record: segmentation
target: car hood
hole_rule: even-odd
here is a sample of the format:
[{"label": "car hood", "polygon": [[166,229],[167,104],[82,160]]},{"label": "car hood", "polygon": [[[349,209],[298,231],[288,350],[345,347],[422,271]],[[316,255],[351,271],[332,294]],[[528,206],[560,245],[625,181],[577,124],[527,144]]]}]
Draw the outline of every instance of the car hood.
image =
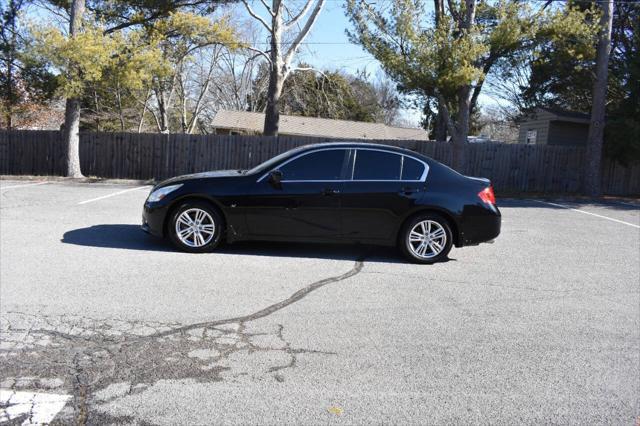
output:
[{"label": "car hood", "polygon": [[241,172],[237,170],[222,170],[218,171],[212,171],[192,174],[177,176],[163,181],[156,185],[156,188],[164,187],[164,186],[181,183],[187,181],[196,179],[209,178],[220,178],[237,177],[242,176]]}]

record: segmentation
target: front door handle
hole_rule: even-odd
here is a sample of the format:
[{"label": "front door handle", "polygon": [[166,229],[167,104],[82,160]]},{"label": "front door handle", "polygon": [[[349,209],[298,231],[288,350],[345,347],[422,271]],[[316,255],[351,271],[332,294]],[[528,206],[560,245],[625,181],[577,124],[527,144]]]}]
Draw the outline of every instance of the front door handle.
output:
[{"label": "front door handle", "polygon": [[341,192],[340,191],[336,189],[327,188],[322,191],[322,195],[328,196],[337,195]]}]

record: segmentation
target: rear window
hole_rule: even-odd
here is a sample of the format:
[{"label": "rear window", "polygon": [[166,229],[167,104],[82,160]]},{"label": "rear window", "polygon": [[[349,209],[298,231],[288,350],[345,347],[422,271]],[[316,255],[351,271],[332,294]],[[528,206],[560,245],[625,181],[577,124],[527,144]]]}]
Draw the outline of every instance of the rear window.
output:
[{"label": "rear window", "polygon": [[412,158],[405,156],[404,159],[402,171],[402,180],[420,180],[424,172],[425,168],[424,164]]}]

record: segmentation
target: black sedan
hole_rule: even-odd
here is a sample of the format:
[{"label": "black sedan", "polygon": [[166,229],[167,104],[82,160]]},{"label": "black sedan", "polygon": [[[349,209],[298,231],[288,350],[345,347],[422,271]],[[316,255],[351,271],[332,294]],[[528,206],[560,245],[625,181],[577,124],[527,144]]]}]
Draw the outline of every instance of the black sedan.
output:
[{"label": "black sedan", "polygon": [[208,252],[216,248],[221,241],[260,240],[310,242],[342,242],[398,246],[411,262],[432,263],[446,258],[452,246],[461,247],[494,240],[500,232],[501,218],[489,180],[464,176],[434,160],[411,151],[385,145],[356,143],[331,143],[311,145],[291,150],[246,171],[218,171],[182,176],[167,180],[154,187],[144,205],[142,229],[156,236],[168,237],[179,249],[190,252]]}]

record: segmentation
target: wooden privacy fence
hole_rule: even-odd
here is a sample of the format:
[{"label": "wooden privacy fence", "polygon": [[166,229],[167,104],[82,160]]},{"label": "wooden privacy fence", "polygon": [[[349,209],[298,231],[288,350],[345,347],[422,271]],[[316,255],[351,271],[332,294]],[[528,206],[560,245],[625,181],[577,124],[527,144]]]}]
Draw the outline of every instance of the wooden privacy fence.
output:
[{"label": "wooden privacy fence", "polygon": [[[161,179],[177,175],[217,169],[246,169],[294,147],[328,140],[321,138],[283,136],[277,138],[260,136],[109,133],[81,133],[80,153],[82,171],[87,176],[134,179]],[[463,174],[490,178],[498,193],[576,193],[581,191],[585,153],[584,148],[534,145],[500,144],[488,143],[484,144],[471,144],[466,147],[466,162]],[[19,175],[61,175],[64,170],[64,147],[60,131],[0,131],[0,174]],[[640,163],[628,167],[605,159],[603,170],[603,190],[612,195],[640,195]],[[448,143],[416,141],[377,140],[368,142],[381,143],[408,148],[447,164],[451,164],[452,150]]]}]

